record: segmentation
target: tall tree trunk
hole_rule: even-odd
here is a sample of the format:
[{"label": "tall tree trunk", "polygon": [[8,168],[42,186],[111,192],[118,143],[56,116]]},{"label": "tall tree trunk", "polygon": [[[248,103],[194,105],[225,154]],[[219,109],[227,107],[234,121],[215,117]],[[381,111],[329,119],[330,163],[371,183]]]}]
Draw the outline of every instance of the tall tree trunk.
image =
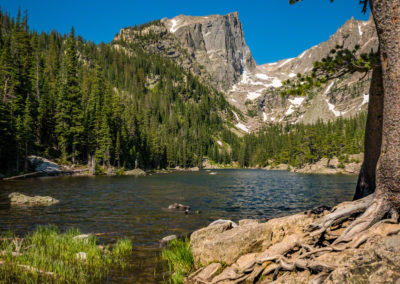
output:
[{"label": "tall tree trunk", "polygon": [[382,136],[383,97],[384,99],[383,92],[382,71],[381,67],[378,67],[373,70],[369,94],[368,115],[366,124],[364,148],[364,159],[358,179],[354,200],[362,198],[374,192],[375,188],[376,167],[381,152]]},{"label": "tall tree trunk", "polygon": [[370,0],[371,8],[375,20],[380,46],[382,71],[384,92],[383,119],[382,146],[376,173],[376,197],[382,199],[389,204],[393,209],[400,210],[400,0]]}]

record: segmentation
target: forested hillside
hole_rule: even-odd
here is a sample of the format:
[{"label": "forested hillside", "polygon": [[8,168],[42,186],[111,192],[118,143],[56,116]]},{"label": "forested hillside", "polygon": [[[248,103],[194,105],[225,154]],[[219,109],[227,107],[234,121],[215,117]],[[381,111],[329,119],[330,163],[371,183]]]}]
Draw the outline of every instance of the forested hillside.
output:
[{"label": "forested hillside", "polygon": [[67,37],[55,32],[39,34],[29,30],[26,15],[12,20],[8,15],[1,13],[0,45],[1,51],[0,64],[1,68],[0,79],[2,94],[0,109],[1,126],[0,151],[1,170],[22,171],[26,155],[37,154],[56,159],[64,163],[86,163],[95,159],[98,164],[132,167],[137,159],[140,168],[155,168],[179,165],[185,167],[198,165],[213,143],[213,136],[224,128],[222,118],[228,116],[230,108],[221,93],[200,83],[198,79],[169,60],[155,54],[147,54],[138,46],[130,45],[128,49],[118,49],[109,44],[94,44],[74,35],[74,29]]},{"label": "forested hillside", "polygon": [[[33,154],[43,156],[65,164],[94,164],[106,167],[110,166],[130,168],[137,166],[146,169],[201,166],[204,156],[222,165],[237,162],[239,166],[264,166],[270,163],[287,163],[295,167],[324,158],[362,152],[365,114],[349,119],[342,119],[326,124],[319,122],[314,125],[270,125],[255,133],[239,137],[233,129],[233,108],[219,91],[201,81],[189,71],[160,53],[146,51],[140,43],[121,40],[108,44],[95,44],[75,35],[73,28],[67,36],[56,32],[40,33],[29,29],[27,15],[20,14],[14,19],[0,11],[0,172],[10,173],[27,171],[26,157]],[[143,41],[154,34],[143,35]],[[139,30],[147,26],[143,25],[135,28]]]}]

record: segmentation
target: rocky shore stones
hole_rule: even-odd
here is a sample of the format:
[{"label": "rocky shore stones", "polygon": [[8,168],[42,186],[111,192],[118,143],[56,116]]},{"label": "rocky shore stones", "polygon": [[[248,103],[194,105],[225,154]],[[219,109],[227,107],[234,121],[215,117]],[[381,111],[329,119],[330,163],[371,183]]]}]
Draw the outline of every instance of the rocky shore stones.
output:
[{"label": "rocky shore stones", "polygon": [[124,175],[133,176],[145,176],[146,174],[146,172],[141,169],[137,169],[139,168],[127,171],[124,172]]}]

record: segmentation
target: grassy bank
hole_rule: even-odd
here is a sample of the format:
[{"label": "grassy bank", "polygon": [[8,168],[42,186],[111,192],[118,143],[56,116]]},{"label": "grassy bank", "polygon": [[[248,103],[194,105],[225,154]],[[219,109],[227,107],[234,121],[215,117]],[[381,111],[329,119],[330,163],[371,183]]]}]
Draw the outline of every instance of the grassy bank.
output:
[{"label": "grassy bank", "polygon": [[162,259],[167,261],[169,268],[170,273],[170,277],[169,282],[175,284],[179,283],[183,283],[184,277],[188,275],[194,267],[194,261],[193,256],[190,250],[190,243],[188,239],[183,240],[175,240],[168,244],[168,245],[162,252]]},{"label": "grassy bank", "polygon": [[0,283],[41,283],[45,282],[58,283],[93,283],[105,279],[113,267],[124,267],[127,263],[127,255],[131,254],[132,250],[132,243],[128,240],[119,240],[112,248],[98,246],[96,237],[92,236],[84,237],[80,238],[81,232],[75,228],[62,233],[54,226],[37,227],[34,232],[29,234],[23,239],[18,238],[11,233],[4,234],[1,238],[0,245]]}]

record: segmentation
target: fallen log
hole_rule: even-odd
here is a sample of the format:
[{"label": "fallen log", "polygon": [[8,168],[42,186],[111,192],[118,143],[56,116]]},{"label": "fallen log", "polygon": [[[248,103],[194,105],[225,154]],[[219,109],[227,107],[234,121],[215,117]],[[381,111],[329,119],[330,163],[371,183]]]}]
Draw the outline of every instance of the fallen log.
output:
[{"label": "fallen log", "polygon": [[7,178],[3,178],[3,180],[11,180],[20,179],[28,177],[32,177],[39,176],[45,174],[41,171],[36,172],[30,173],[29,173],[16,176],[9,177]]}]

